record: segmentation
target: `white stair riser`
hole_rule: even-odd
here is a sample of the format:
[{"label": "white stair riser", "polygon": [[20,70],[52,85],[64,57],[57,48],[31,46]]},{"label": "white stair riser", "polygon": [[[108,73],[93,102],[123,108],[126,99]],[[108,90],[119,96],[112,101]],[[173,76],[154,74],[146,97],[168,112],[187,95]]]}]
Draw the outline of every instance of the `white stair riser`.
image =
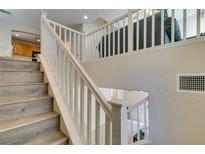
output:
[{"label": "white stair riser", "polygon": [[18,128],[1,133],[0,134],[0,144],[7,145],[11,145],[16,144],[14,145],[24,144],[27,142],[28,142],[35,138],[52,131],[56,131],[59,130],[59,117],[56,117],[49,119],[32,124],[28,125]]},{"label": "white stair riser", "polygon": [[30,116],[43,113],[49,112],[53,111],[53,99],[51,98],[47,98],[49,99],[39,100],[28,102],[19,103],[4,105],[0,105],[0,121],[3,121],[15,119],[23,117]]},{"label": "white stair riser", "polygon": [[0,99],[11,99],[20,98],[28,96],[40,96],[47,95],[48,93],[48,84],[43,83],[41,84],[33,84],[17,85],[3,85],[5,86],[0,85]]},{"label": "white stair riser", "polygon": [[9,69],[24,70],[36,71],[40,70],[40,65],[39,63],[31,62],[22,61],[8,60],[0,59],[0,69]]},{"label": "white stair riser", "polygon": [[26,72],[10,71],[0,71],[0,83],[36,83],[43,82],[43,73],[41,72]]}]

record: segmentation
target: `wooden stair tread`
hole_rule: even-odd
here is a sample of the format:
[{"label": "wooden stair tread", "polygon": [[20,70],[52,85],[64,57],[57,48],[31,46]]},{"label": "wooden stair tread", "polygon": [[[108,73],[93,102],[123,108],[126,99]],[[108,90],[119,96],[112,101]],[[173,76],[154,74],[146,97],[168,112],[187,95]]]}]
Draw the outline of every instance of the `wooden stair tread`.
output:
[{"label": "wooden stair tread", "polygon": [[46,135],[41,136],[35,139],[28,143],[26,144],[39,145],[57,145],[62,143],[68,140],[68,136],[67,138],[62,132],[58,131],[57,132],[53,132]]},{"label": "wooden stair tread", "polygon": [[43,73],[43,72],[39,70],[40,71],[36,70],[25,70],[11,69],[0,69],[0,72],[21,72],[34,73]]},{"label": "wooden stair tread", "polygon": [[26,60],[14,59],[8,58],[0,57],[0,60],[13,61],[20,62],[24,62],[33,63],[36,64],[34,63],[38,64],[41,62],[31,61]]},{"label": "wooden stair tread", "polygon": [[48,84],[44,82],[40,82],[38,83],[0,83],[0,86],[18,86],[31,85],[37,85]]},{"label": "wooden stair tread", "polygon": [[57,113],[53,112],[48,112],[50,113],[39,114],[31,116],[15,119],[14,120],[4,121],[0,122],[0,133],[14,129],[29,125],[34,123],[46,120],[52,118],[59,116]]},{"label": "wooden stair tread", "polygon": [[2,105],[6,105],[19,103],[30,102],[39,100],[43,100],[53,98],[51,96],[45,95],[43,96],[31,96],[22,98],[12,99],[0,99],[0,107]]}]

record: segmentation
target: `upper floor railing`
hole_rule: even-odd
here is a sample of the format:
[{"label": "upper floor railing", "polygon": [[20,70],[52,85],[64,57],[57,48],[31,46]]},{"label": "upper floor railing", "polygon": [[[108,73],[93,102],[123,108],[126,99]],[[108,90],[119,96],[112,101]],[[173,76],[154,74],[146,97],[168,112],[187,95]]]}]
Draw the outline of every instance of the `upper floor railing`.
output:
[{"label": "upper floor railing", "polygon": [[205,34],[205,10],[199,10],[201,9],[193,10],[159,9],[148,9],[144,10],[132,10],[94,31],[86,35],[85,36],[85,56],[83,59],[84,62],[90,62],[114,56],[131,52],[139,51],[143,51],[148,48],[163,47],[175,44],[189,40],[203,37]]}]

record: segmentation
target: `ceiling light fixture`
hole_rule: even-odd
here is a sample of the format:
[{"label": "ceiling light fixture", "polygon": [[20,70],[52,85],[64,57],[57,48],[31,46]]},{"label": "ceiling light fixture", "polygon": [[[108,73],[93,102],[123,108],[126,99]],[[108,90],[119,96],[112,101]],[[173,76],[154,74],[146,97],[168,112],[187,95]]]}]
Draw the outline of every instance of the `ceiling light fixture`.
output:
[{"label": "ceiling light fixture", "polygon": [[40,39],[37,39],[37,42],[40,42]]},{"label": "ceiling light fixture", "polygon": [[88,18],[88,16],[86,15],[84,15],[84,19],[87,20]]},{"label": "ceiling light fixture", "polygon": [[21,35],[17,34],[14,36],[18,37]]}]

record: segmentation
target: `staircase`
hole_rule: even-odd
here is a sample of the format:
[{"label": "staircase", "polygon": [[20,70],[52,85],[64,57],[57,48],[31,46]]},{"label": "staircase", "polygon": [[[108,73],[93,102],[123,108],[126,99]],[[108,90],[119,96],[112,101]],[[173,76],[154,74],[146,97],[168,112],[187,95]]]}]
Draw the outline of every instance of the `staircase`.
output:
[{"label": "staircase", "polygon": [[68,137],[60,131],[60,115],[54,112],[53,107],[54,105],[52,97],[48,95],[48,84],[44,82],[44,74],[40,70],[40,64],[36,62],[20,61],[21,60],[2,59],[0,57],[0,144],[40,144],[68,144]]}]

